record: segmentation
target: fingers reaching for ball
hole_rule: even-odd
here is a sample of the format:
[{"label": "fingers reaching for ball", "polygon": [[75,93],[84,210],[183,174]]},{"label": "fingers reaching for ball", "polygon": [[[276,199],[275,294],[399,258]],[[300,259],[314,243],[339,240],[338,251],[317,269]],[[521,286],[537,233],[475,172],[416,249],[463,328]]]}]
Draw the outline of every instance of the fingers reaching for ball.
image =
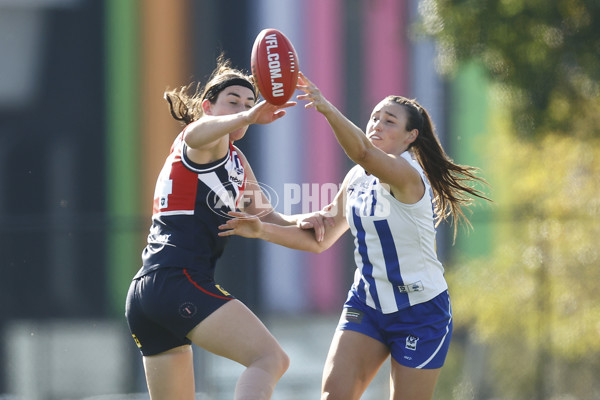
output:
[{"label": "fingers reaching for ball", "polygon": [[272,122],[282,117],[286,114],[285,108],[291,107],[297,104],[295,101],[289,101],[281,105],[274,105],[263,100],[256,104],[253,108],[248,111],[249,115],[249,122],[255,124],[267,124]]},{"label": "fingers reaching for ball", "polygon": [[318,87],[313,83],[300,71],[298,76],[298,80],[297,89],[303,91],[304,93],[297,96],[297,100],[304,100],[308,102],[305,106],[305,108],[316,108],[319,112],[323,113],[332,108],[331,104],[327,100],[322,94]]}]

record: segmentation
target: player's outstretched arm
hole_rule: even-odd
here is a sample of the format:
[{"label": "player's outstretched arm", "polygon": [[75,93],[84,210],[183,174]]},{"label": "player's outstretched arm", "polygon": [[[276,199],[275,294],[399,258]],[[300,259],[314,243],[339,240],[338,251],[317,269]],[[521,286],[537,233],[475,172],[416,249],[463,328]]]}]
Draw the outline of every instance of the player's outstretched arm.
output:
[{"label": "player's outstretched arm", "polygon": [[[222,115],[214,115],[206,114],[186,127],[185,132],[185,138],[187,145],[193,148],[200,148],[205,145],[213,142],[238,129],[246,127],[252,124],[269,124],[283,117],[286,113],[285,109],[294,106],[297,102],[287,102],[283,105],[277,106],[268,103],[263,100],[250,108],[244,111],[232,114]],[[204,99],[203,108],[208,106],[204,105],[209,101]]]},{"label": "player's outstretched arm", "polygon": [[325,225],[333,226],[334,221],[329,212],[319,211],[303,214],[286,215],[278,212],[274,209],[262,187],[258,182],[252,169],[243,152],[236,147],[246,171],[247,180],[244,194],[244,198],[240,207],[245,213],[259,217],[262,222],[285,226],[294,225],[304,229],[313,230],[317,241],[322,241],[325,233]]},{"label": "player's outstretched arm", "polygon": [[337,240],[348,228],[347,222],[343,219],[333,226],[325,229],[324,239],[318,242],[311,230],[303,229],[295,225],[284,226],[263,222],[257,217],[241,212],[233,211],[229,213],[232,218],[218,228],[221,230],[218,236],[227,236],[236,235],[251,238],[258,238],[276,244],[290,248],[300,250],[316,253],[320,253],[333,245]]},{"label": "player's outstretched arm", "polygon": [[344,214],[344,206],[346,187],[345,181],[333,201],[321,211],[306,215],[304,219],[299,219],[296,225],[281,225],[265,222],[256,216],[240,212],[231,212],[232,219],[219,227],[221,236],[237,235],[252,238],[258,238],[290,248],[318,253],[330,248],[349,227]]},{"label": "player's outstretched arm", "polygon": [[300,72],[297,88],[305,93],[297,96],[298,100],[306,100],[305,108],[314,108],[325,117],[333,130],[338,141],[350,159],[359,164],[364,157],[368,148],[373,147],[366,137],[364,132],[338,110],[333,104],[329,102],[317,87],[304,74]]}]

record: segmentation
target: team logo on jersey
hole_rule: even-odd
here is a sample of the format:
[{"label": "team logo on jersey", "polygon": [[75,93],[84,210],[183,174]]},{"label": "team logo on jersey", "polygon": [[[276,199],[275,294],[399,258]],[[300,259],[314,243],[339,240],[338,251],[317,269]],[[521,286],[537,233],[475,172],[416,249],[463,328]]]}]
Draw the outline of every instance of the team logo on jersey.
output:
[{"label": "team logo on jersey", "polygon": [[190,302],[186,302],[179,306],[179,314],[184,318],[192,318],[197,312],[197,306],[193,303]]},{"label": "team logo on jersey", "polygon": [[409,335],[406,339],[406,343],[405,348],[409,350],[416,351],[417,349],[417,342],[418,342],[420,338],[413,335]]},{"label": "team logo on jersey", "polygon": [[244,171],[242,168],[234,168],[230,171],[229,178],[230,182],[236,183],[235,184],[239,187],[237,188],[242,188],[244,185],[245,178]]},{"label": "team logo on jersey", "polygon": [[421,281],[419,281],[406,285],[402,285],[398,286],[399,291],[402,293],[406,293],[423,291],[424,290],[424,286]]},{"label": "team logo on jersey", "polygon": [[168,197],[166,196],[159,198],[159,208],[161,209],[168,208]]},{"label": "team logo on jersey", "polygon": [[153,243],[168,243],[170,238],[171,234],[160,234],[160,230],[159,230],[158,226],[152,226],[150,229],[150,233],[148,239]]},{"label": "team logo on jersey", "polygon": [[236,167],[235,170],[238,174],[242,174],[244,173],[244,169],[240,167]]}]

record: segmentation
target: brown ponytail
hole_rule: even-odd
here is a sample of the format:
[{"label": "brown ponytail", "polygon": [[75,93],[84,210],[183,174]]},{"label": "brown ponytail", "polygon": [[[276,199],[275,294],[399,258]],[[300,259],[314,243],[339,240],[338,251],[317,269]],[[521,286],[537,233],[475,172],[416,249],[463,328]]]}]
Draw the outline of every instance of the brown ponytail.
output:
[{"label": "brown ponytail", "polygon": [[233,68],[229,59],[226,59],[222,52],[217,59],[217,66],[213,71],[206,85],[202,89],[200,83],[194,82],[176,89],[165,91],[164,98],[168,102],[170,113],[175,120],[181,121],[183,125],[187,125],[194,121],[198,120],[203,114],[201,103],[205,98],[214,104],[217,100],[218,95],[228,85],[223,85],[224,82],[237,79],[239,83],[249,87],[254,92],[256,100],[257,89],[252,76],[246,74],[240,70]]},{"label": "brown ponytail", "polygon": [[387,100],[403,106],[407,112],[407,131],[417,129],[419,133],[416,139],[409,147],[417,160],[422,167],[433,190],[434,202],[434,209],[436,216],[436,227],[444,220],[451,216],[454,227],[454,237],[456,237],[458,223],[463,222],[470,226],[470,222],[463,212],[462,207],[471,205],[474,197],[492,201],[481,192],[470,185],[476,181],[486,184],[485,180],[476,175],[478,169],[474,167],[459,165],[453,162],[445,152],[440,142],[430,117],[426,110],[413,100],[398,96],[388,96]]}]

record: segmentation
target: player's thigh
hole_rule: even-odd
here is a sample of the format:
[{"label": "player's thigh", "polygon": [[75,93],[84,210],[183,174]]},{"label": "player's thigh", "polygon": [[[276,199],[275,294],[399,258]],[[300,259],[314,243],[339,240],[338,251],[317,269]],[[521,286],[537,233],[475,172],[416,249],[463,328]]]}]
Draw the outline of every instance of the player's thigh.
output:
[{"label": "player's thigh", "polygon": [[441,370],[439,369],[419,369],[404,366],[392,359],[391,368],[391,373],[390,398],[394,400],[430,400],[433,396],[437,380]]},{"label": "player's thigh", "polygon": [[213,353],[236,361],[246,366],[263,357],[273,355],[284,358],[284,353],[278,342],[254,313],[238,300],[231,300],[211,314],[188,333],[187,337],[195,344]]},{"label": "player's thigh", "polygon": [[149,392],[153,400],[172,399],[194,399],[195,388],[193,372],[193,363],[192,350],[190,345],[183,345],[155,355],[149,356],[144,356],[143,360],[147,383]]},{"label": "player's thigh", "polygon": [[322,388],[322,399],[358,399],[366,389],[389,354],[388,348],[381,342],[361,333],[348,330],[337,330],[332,341],[324,368]]}]

